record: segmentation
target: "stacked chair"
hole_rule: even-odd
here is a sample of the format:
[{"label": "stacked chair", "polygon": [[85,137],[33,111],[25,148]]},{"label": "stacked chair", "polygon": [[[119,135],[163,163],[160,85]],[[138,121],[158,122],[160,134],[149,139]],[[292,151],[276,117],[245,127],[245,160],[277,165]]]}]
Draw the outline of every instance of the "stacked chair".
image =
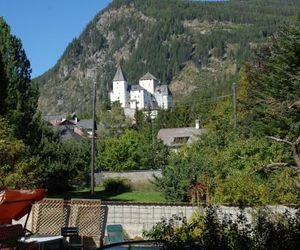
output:
[{"label": "stacked chair", "polygon": [[41,235],[61,235],[65,237],[67,243],[64,248],[71,249],[94,249],[102,244],[101,219],[101,200],[91,199],[71,199],[71,201],[67,203],[62,199],[44,199],[34,205],[32,219],[32,230],[34,234]]},{"label": "stacked chair", "polygon": [[32,221],[32,232],[37,235],[60,235],[61,229],[65,224],[64,203],[64,199],[44,199],[33,206]]}]

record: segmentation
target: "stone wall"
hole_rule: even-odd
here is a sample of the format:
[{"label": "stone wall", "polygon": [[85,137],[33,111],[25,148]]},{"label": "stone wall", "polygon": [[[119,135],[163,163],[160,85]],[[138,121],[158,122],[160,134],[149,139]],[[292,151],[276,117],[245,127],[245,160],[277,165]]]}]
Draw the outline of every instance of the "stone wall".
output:
[{"label": "stone wall", "polygon": [[108,178],[123,177],[128,179],[133,183],[143,183],[147,182],[147,184],[150,180],[154,180],[154,175],[160,177],[161,175],[161,170],[141,170],[139,171],[132,171],[114,172],[104,171],[97,173],[95,173],[95,184],[98,185]]}]

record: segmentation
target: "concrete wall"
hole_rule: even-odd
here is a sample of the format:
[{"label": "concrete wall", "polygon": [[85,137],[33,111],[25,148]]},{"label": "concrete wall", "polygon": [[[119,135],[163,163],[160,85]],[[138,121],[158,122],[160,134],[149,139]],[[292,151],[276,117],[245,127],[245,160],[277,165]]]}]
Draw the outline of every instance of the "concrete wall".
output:
[{"label": "concrete wall", "polygon": [[[112,202],[103,202],[102,209],[102,221],[99,221],[99,225],[101,225],[103,230],[109,224],[121,224],[130,238],[133,238],[137,236],[142,236],[143,230],[149,230],[158,222],[164,218],[168,219],[175,215],[184,216],[188,219],[190,219],[193,213],[198,210],[204,211],[205,207],[200,207],[185,205],[178,205],[172,204],[168,205],[158,204],[136,204]],[[232,214],[234,220],[239,213],[239,207],[218,206],[218,215]],[[283,206],[268,206],[273,212],[284,213],[287,209],[292,215],[296,212],[295,208]],[[251,215],[253,211],[253,207],[245,209],[247,219],[251,222]],[[31,215],[28,221],[27,228],[31,231]],[[25,216],[21,220],[13,223],[20,223],[24,224],[25,220]]]},{"label": "concrete wall", "polygon": [[[106,224],[122,224],[122,225],[129,237],[133,238],[137,236],[142,236],[142,231],[151,229],[156,223],[161,221],[162,218],[169,219],[174,215],[185,216],[189,220],[194,212],[199,211],[204,211],[206,207],[171,205],[157,205],[135,204],[128,204],[107,203],[106,206],[107,213],[107,217]],[[238,207],[218,206],[217,212],[220,218],[227,214],[227,215],[231,215],[234,221],[240,213],[240,209]],[[288,210],[291,214],[295,214],[296,209],[289,207],[278,205],[280,206],[270,206],[268,207],[271,211],[279,213],[283,213]],[[254,209],[250,207],[245,209],[245,215],[250,223],[251,222],[253,210]]]},{"label": "concrete wall", "polygon": [[170,218],[174,215],[178,215],[183,216],[190,218],[193,213],[197,208],[192,206],[165,206],[159,205],[127,204],[107,204],[107,224],[122,224],[127,234],[132,238],[138,236],[142,236],[142,231],[151,229],[156,223],[161,221],[163,217],[164,218]]},{"label": "concrete wall", "polygon": [[150,180],[154,180],[154,175],[160,177],[161,175],[161,171],[159,170],[148,170],[142,171],[136,171],[116,172],[108,172],[104,171],[99,173],[95,173],[95,181],[96,185],[100,184],[101,183],[106,179],[108,178],[123,177],[128,179],[133,183],[143,183],[147,182],[147,184]]}]

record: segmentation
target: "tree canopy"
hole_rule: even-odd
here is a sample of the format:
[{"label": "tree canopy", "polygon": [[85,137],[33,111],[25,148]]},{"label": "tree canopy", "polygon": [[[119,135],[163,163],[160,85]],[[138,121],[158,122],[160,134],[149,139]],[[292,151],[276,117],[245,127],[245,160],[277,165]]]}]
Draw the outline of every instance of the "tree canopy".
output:
[{"label": "tree canopy", "polygon": [[166,163],[166,157],[168,154],[166,147],[159,141],[151,135],[151,130],[149,137],[149,133],[142,133],[132,129],[126,130],[123,134],[113,137],[105,137],[100,139],[97,146],[98,150],[97,159],[97,169],[101,170],[122,171],[127,170],[150,169],[154,169],[160,167]]},{"label": "tree canopy", "polygon": [[38,88],[31,80],[30,73],[31,75],[30,63],[22,46],[21,40],[12,35],[9,27],[1,16],[0,18],[0,189],[7,188],[22,188],[45,187],[51,190],[57,189],[64,190],[84,182],[86,169],[89,163],[89,147],[85,143],[79,144],[72,142],[61,142],[59,137],[48,124],[41,120],[41,115],[37,112]]}]

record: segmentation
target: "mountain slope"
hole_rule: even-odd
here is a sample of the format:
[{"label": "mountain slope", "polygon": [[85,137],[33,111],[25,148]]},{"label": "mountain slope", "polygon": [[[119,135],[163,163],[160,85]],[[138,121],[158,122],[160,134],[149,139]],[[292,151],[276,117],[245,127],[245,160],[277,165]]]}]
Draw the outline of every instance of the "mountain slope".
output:
[{"label": "mountain slope", "polygon": [[[111,88],[113,75],[119,62],[123,65],[124,72],[131,83],[136,83],[143,74],[149,71],[164,83],[169,83],[177,98],[181,98],[185,94],[192,94],[194,89],[198,89],[194,96],[219,94],[225,91],[244,60],[250,57],[252,48],[265,41],[276,29],[279,24],[292,21],[299,11],[300,0],[246,1],[233,0],[219,3],[195,2],[180,0],[116,0],[94,18],[79,37],[71,42],[62,56],[55,66],[43,75],[35,79],[40,87],[39,109],[45,114],[56,114],[64,112],[87,112],[91,109],[92,83],[96,80],[98,103],[108,103],[108,92]],[[189,81],[191,86],[190,91],[185,93],[179,90]],[[192,69],[194,80],[188,79]]]}]

